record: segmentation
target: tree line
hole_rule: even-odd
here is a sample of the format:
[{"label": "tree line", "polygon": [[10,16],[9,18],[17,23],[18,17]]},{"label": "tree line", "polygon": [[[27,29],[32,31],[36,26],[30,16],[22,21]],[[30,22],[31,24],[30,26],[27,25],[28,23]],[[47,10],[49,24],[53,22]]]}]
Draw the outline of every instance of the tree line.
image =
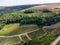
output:
[{"label": "tree line", "polygon": [[18,14],[20,15],[16,14],[5,14],[0,17],[0,23],[1,25],[0,26],[7,24],[14,23],[20,23],[21,25],[28,24],[35,24],[41,27],[43,26],[47,26],[55,23],[60,22],[60,13],[58,14],[56,14],[52,16],[47,17],[49,16],[44,17],[40,16],[32,16],[30,17],[26,15]]}]

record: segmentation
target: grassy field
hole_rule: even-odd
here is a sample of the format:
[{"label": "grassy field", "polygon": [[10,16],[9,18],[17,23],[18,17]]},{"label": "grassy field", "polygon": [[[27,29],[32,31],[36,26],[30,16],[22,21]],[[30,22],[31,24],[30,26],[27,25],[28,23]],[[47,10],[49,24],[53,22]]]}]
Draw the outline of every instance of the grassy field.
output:
[{"label": "grassy field", "polygon": [[[22,22],[26,23],[25,21],[29,22],[29,19],[31,19],[32,21],[29,23],[28,24],[30,24],[32,22],[33,23],[33,20],[35,25],[35,22],[39,22],[38,24],[41,22],[42,23],[42,25],[45,25],[45,22],[46,21],[44,17],[50,17],[50,18],[46,18],[49,19],[49,21],[47,20],[48,23],[47,24],[50,22],[50,20],[53,20],[51,22],[55,22],[58,19],[58,17],[56,18],[56,20],[55,20],[55,17],[54,16],[57,15],[57,12],[59,13],[60,16],[60,9],[49,9],[49,8],[53,8],[48,6],[46,10],[45,9],[42,9],[40,7],[32,7],[32,8],[24,9],[24,10],[16,11],[11,13],[3,14],[3,16],[2,15],[0,21],[1,21],[1,24],[3,22],[5,25],[4,27],[2,27],[2,29],[0,30],[0,36],[11,36],[11,35],[19,35],[19,34],[24,34],[28,32],[30,32],[30,33],[28,33],[28,35],[30,38],[32,38],[33,41],[35,39],[37,38],[38,39],[39,38],[39,40],[38,41],[36,40],[35,41],[37,41],[37,43],[39,42],[39,43],[41,43],[41,45],[49,45],[57,36],[60,35],[60,29],[49,29],[47,28],[47,29],[39,29],[39,27],[36,24],[35,26],[32,25],[31,27],[30,25],[20,25],[20,20],[22,24]],[[2,38],[0,37],[0,45],[4,45],[5,44],[5,45],[13,45],[17,43],[20,42],[20,40],[19,37],[9,37],[9,38],[4,37]],[[29,39],[26,37],[26,35],[21,35],[23,41],[25,41],[25,42],[29,41]],[[34,32],[30,32],[30,31],[34,31]],[[40,37],[43,36],[42,38],[39,38]],[[42,35],[46,34],[45,36]],[[59,42],[57,45],[60,44]],[[33,8],[36,8],[36,9],[33,9]],[[25,11],[27,11],[27,13]],[[52,17],[50,17],[51,15]],[[54,18],[52,18],[53,16]],[[52,19],[50,19],[50,18],[52,18]],[[36,30],[35,32],[34,30]],[[53,30],[54,32],[52,32]],[[46,8],[46,7],[43,7]],[[12,23],[12,24],[9,24]],[[46,12],[46,11],[48,11]],[[27,18],[27,17],[29,17]],[[35,19],[35,18],[37,18]],[[26,19],[24,20],[24,19]],[[40,21],[40,20],[42,20]],[[53,27],[55,27],[53,26]],[[41,19],[40,19],[41,18]],[[60,19],[60,18],[59,19]],[[27,20],[28,19],[28,20]],[[19,22],[19,23],[18,23]],[[6,24],[5,23],[6,23]],[[59,25],[59,24],[58,24]],[[57,26],[58,27],[58,26]],[[38,29],[38,30],[37,30]],[[56,30],[56,31],[55,31]],[[52,33],[51,32],[52,32]],[[21,45],[22,45],[22,44]]]},{"label": "grassy field", "polygon": [[2,45],[6,42],[6,38],[1,38],[0,36],[0,45]]},{"label": "grassy field", "polygon": [[15,31],[20,28],[19,23],[15,24],[11,24],[5,25],[3,29],[1,30],[0,31],[0,35],[6,35],[10,34],[10,33]]},{"label": "grassy field", "polygon": [[[60,29],[51,29],[49,30],[49,29],[47,29],[48,30],[48,33],[44,37],[43,34],[40,29],[40,32],[38,31],[37,32],[34,32],[29,34],[30,37],[31,37],[32,39],[37,38],[36,40],[33,40],[37,44],[37,43],[41,45],[45,45],[45,44],[50,45],[60,35]],[[39,36],[43,36],[42,38],[38,39],[37,37],[39,37]],[[42,35],[41,34],[42,33]],[[51,30],[51,31],[50,30]],[[50,32],[49,31],[50,31]]]},{"label": "grassy field", "polygon": [[32,39],[37,38],[44,35],[45,33],[43,30],[39,29],[39,30],[32,32],[28,34]]},{"label": "grassy field", "polygon": [[18,23],[14,23],[16,24],[11,24],[5,25],[3,29],[1,30],[0,31],[0,35],[15,35],[19,34],[24,33],[35,30],[35,29],[39,29],[38,28],[37,26],[26,26],[24,27],[19,25],[21,24]]},{"label": "grassy field", "polygon": [[[36,44],[36,45],[50,45],[59,36],[60,33],[60,29],[54,29],[54,31],[53,32],[47,33],[45,36],[42,37],[43,37],[38,39],[38,38],[34,39],[35,37],[33,38],[34,40],[32,40],[32,43],[30,42],[30,44],[35,45]],[[35,35],[38,34],[36,33]],[[33,44],[32,43],[33,43]]]},{"label": "grassy field", "polygon": [[43,30],[48,33],[53,31],[55,30],[50,28],[47,28],[43,29]]},{"label": "grassy field", "polygon": [[23,41],[28,42],[30,40],[24,35],[20,36],[22,37]]},{"label": "grassy field", "polygon": [[60,45],[60,41],[56,44],[59,45]]},{"label": "grassy field", "polygon": [[9,38],[0,38],[0,45],[5,45],[3,44],[8,45],[13,45],[19,42],[20,42],[20,41],[19,37],[11,37]]},{"label": "grassy field", "polygon": [[[53,16],[54,14],[54,12],[46,13],[43,12],[35,9],[35,11],[33,8],[34,13],[27,13],[29,14],[25,13],[23,12],[25,11],[20,11],[11,13],[11,14],[15,14],[15,15],[19,14],[29,16],[29,17],[34,16],[38,16],[36,17],[40,16],[44,17],[49,16]],[[33,9],[29,9],[27,10],[31,10]],[[51,11],[52,11],[52,10],[51,9]]]},{"label": "grassy field", "polygon": [[13,37],[11,38],[7,38],[6,43],[6,45],[13,45],[21,41],[20,40],[18,37]]}]

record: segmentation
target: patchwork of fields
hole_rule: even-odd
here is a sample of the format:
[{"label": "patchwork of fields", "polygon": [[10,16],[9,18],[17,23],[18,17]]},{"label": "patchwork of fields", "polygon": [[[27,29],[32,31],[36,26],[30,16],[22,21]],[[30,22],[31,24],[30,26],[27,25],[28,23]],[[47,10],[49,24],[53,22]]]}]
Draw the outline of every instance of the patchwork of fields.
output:
[{"label": "patchwork of fields", "polygon": [[[9,13],[3,14],[0,18],[0,45],[16,45],[20,43],[20,44],[25,43],[27,42],[28,44],[28,42],[31,43],[31,45],[34,45],[32,44],[36,45],[35,43],[37,42],[37,45],[51,45],[49,44],[58,37],[56,36],[59,36],[60,34],[60,7],[57,3],[56,5],[52,6],[54,5],[46,5],[36,6],[22,10],[16,11]],[[60,43],[59,41],[57,45],[59,45]],[[30,41],[32,42],[29,42]]]},{"label": "patchwork of fields", "polygon": [[[15,23],[15,24],[9,24],[9,25],[4,26],[4,28],[2,30],[0,30],[0,32],[2,32],[2,33],[0,33],[0,45],[4,45],[5,44],[5,45],[13,45],[20,43],[23,41],[23,42],[27,42],[28,41],[36,38],[39,38],[45,36],[47,33],[54,31],[53,29],[46,28],[46,29],[41,29],[38,26],[35,25],[23,25],[23,26],[19,25],[19,23]],[[56,33],[58,33],[59,32],[60,33],[58,29]],[[5,40],[5,41],[2,41]],[[20,29],[18,30],[18,29]],[[15,31],[15,32],[14,31]],[[19,32],[20,31],[20,32]],[[14,32],[14,33],[13,33]]]},{"label": "patchwork of fields", "polygon": [[[40,29],[39,28],[37,25],[24,25],[22,26],[18,23],[14,23],[16,24],[12,24],[6,25],[4,26],[3,29],[0,30],[0,45],[4,45],[2,44],[9,45],[13,45],[19,43],[23,42],[21,41],[25,42],[31,40],[36,37],[37,38],[38,38],[46,33],[42,30]],[[32,36],[32,34],[33,34],[33,35]],[[4,40],[6,41],[3,41]]]},{"label": "patchwork of fields", "polygon": [[20,43],[19,37],[11,37],[9,38],[5,37],[7,38],[2,37],[2,39],[0,36],[0,45],[5,45],[3,44],[8,45],[13,45],[19,43]]},{"label": "patchwork of fields", "polygon": [[27,26],[23,27],[25,26],[20,26],[20,24],[18,23],[14,24],[9,24],[4,26],[3,29],[0,30],[0,35],[6,36],[4,35],[8,36],[11,35],[15,35],[19,34],[26,33],[30,31],[32,31],[38,29],[38,26],[34,25],[36,26],[32,25],[33,26]]},{"label": "patchwork of fields", "polygon": [[60,41],[56,44],[59,45],[60,45]]}]

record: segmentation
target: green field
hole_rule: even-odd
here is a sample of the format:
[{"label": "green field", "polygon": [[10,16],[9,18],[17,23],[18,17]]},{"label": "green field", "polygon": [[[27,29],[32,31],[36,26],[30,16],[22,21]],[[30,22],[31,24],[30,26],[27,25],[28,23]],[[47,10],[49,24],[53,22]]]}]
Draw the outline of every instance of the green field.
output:
[{"label": "green field", "polygon": [[6,38],[1,38],[0,36],[0,45],[2,45],[6,42]]},{"label": "green field", "polygon": [[46,29],[42,29],[47,33],[49,33],[55,30],[50,28],[44,28]]},{"label": "green field", "polygon": [[59,45],[60,45],[60,41],[56,44]]},{"label": "green field", "polygon": [[8,37],[4,38],[0,38],[0,45],[5,45],[3,44],[8,45],[14,45],[19,42],[21,42],[19,38],[20,37],[14,37],[6,38]]},{"label": "green field", "polygon": [[24,27],[19,25],[21,24],[18,23],[14,23],[16,24],[11,24],[5,25],[3,29],[0,30],[0,35],[9,35],[7,36],[12,35],[16,35],[24,33],[31,31],[38,29],[38,27],[36,26],[26,26]]},{"label": "green field", "polygon": [[39,29],[35,31],[28,34],[32,39],[36,38],[40,38],[39,37],[44,35],[45,33],[43,30]]},{"label": "green field", "polygon": [[[34,12],[32,13],[24,13],[26,10],[25,8],[25,10],[23,10],[10,13],[16,15],[18,14],[19,16],[21,13],[22,17],[23,15],[31,17],[34,16],[40,17],[38,16],[42,17],[53,16],[54,15],[54,11],[52,11],[52,8],[50,11],[52,12],[46,13],[45,13],[41,11],[40,12],[41,8],[40,10],[34,9],[27,9],[28,12],[29,10],[30,12],[30,10]],[[46,9],[48,10],[50,9]]]},{"label": "green field", "polygon": [[8,35],[12,33],[21,27],[19,25],[18,23],[16,24],[11,24],[5,25],[3,29],[1,30],[0,31],[0,35]]},{"label": "green field", "polygon": [[[22,42],[22,43],[21,45],[44,45],[48,45],[56,39],[58,35],[59,37],[60,34],[60,29],[54,28],[56,29],[53,29],[49,28],[51,29],[47,28],[42,28],[45,26],[49,26],[55,24],[59,22],[60,22],[60,9],[55,8],[53,9],[46,8],[42,9],[37,9],[39,8],[34,9],[31,7],[32,8],[23,9],[25,10],[20,10],[8,13],[6,13],[0,16],[0,45],[5,45],[3,44],[8,45],[13,45],[18,44],[19,41],[19,43]],[[28,40],[31,38],[33,40]],[[25,42],[27,42],[24,44],[22,44]],[[22,40],[19,39],[22,38]],[[59,26],[60,23],[58,24]],[[57,24],[56,26],[58,27]],[[25,44],[27,43],[28,43],[29,44]]]},{"label": "green field", "polygon": [[21,36],[24,42],[28,42],[30,40],[24,35]]}]

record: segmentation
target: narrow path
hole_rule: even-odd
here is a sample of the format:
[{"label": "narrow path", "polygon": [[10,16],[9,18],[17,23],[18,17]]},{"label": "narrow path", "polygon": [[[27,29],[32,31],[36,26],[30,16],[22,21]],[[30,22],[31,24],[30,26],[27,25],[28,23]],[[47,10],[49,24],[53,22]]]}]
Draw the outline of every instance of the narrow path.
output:
[{"label": "narrow path", "polygon": [[[28,32],[21,34],[9,36],[0,36],[2,38],[9,38],[18,36],[20,40],[24,42],[21,36],[23,35],[27,35],[26,36],[29,40],[33,40],[28,36],[28,33],[35,32],[33,31],[38,31],[40,29],[36,29],[36,30]],[[6,44],[7,43],[3,44],[6,45]],[[18,43],[20,43],[19,41]],[[15,44],[16,44],[16,43],[15,42]]]},{"label": "narrow path", "polygon": [[54,41],[49,45],[56,45],[60,40],[60,36],[58,36],[55,41]]},{"label": "narrow path", "polygon": [[7,38],[12,37],[20,36],[23,35],[36,31],[40,30],[38,29],[36,29],[36,30],[28,32],[21,34],[9,36],[0,36],[1,37]]},{"label": "narrow path", "polygon": [[18,36],[21,41],[23,41],[22,37],[20,35]]},{"label": "narrow path", "polygon": [[20,27],[27,27],[34,26],[38,26],[33,24],[28,25],[27,23],[27,25],[23,25]]},{"label": "narrow path", "polygon": [[29,34],[25,34],[28,39],[31,40],[33,40],[27,35]]},{"label": "narrow path", "polygon": [[42,28],[52,28],[52,29],[56,28],[60,28],[60,22],[53,24],[49,26],[45,26]]}]

